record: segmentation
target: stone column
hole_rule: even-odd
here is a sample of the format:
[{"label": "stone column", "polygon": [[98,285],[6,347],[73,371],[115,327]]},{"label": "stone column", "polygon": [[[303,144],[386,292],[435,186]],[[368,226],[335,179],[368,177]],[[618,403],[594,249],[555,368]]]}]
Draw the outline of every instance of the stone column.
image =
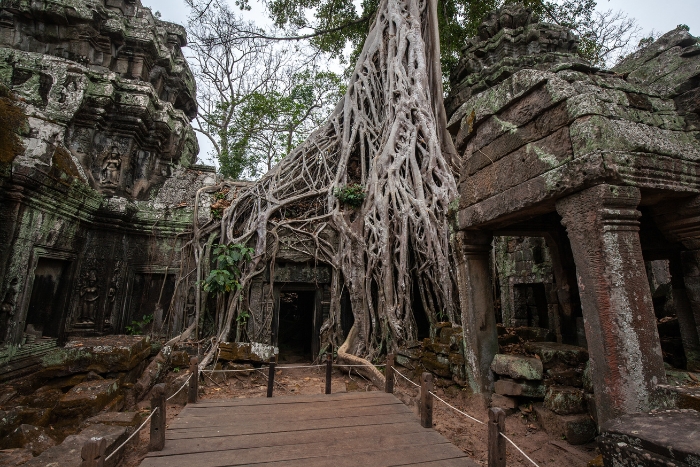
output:
[{"label": "stone column", "polygon": [[492,234],[479,231],[462,231],[457,234],[457,274],[462,321],[464,332],[465,356],[468,382],[474,393],[487,393],[492,390],[493,375],[490,369],[491,362],[498,351],[497,333],[489,262]]},{"label": "stone column", "polygon": [[592,369],[592,374],[599,425],[622,414],[651,410],[652,393],[655,386],[666,381],[657,327],[638,234],[640,212],[636,209],[641,197],[638,188],[625,186],[598,185],[558,201],[556,207],[567,230],[575,260],[578,284]]},{"label": "stone column", "polygon": [[[687,369],[691,371],[700,371],[700,345],[699,341],[700,331],[700,250],[681,252],[681,259],[683,270],[683,282],[686,288],[678,291],[674,281],[673,294],[677,316],[681,330],[683,344],[687,362]],[[672,271],[672,281],[674,276]]]}]

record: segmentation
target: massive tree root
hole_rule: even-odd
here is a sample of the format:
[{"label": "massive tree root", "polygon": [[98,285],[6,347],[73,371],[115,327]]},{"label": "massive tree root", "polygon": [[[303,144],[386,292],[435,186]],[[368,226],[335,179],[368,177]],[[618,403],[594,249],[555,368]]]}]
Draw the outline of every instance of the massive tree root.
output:
[{"label": "massive tree root", "polygon": [[[431,323],[443,320],[459,322],[454,265],[452,261],[448,206],[457,197],[455,153],[445,127],[435,0],[383,0],[372,26],[344,97],[326,123],[252,187],[246,188],[225,212],[221,221],[221,242],[254,245],[254,257],[244,270],[241,290],[230,295],[218,334],[219,341],[228,339],[232,324],[240,312],[247,309],[251,283],[269,267],[273,281],[275,260],[280,250],[300,252],[334,269],[329,317],[322,327],[323,340],[338,345],[344,341],[340,327],[340,296],[348,290],[358,336],[343,351],[369,359],[417,337],[415,312],[424,312]],[[355,183],[362,185],[367,196],[357,210],[343,205],[334,194],[336,189]],[[251,340],[265,340],[272,317],[252,311],[247,331]]]}]

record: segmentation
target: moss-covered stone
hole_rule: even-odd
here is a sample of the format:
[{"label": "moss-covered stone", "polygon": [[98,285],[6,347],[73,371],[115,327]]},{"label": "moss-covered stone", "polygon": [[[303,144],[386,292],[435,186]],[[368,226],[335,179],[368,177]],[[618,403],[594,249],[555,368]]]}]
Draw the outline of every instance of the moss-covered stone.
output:
[{"label": "moss-covered stone", "polygon": [[542,362],[535,358],[512,355],[500,354],[496,354],[491,364],[491,368],[493,372],[499,375],[507,376],[514,379],[535,380],[543,380],[543,369]]}]

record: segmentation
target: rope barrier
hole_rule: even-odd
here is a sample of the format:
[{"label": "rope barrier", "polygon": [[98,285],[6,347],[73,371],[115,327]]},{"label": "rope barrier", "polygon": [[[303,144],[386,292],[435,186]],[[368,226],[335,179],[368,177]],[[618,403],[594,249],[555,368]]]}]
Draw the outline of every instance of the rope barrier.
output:
[{"label": "rope barrier", "polygon": [[[229,369],[223,370],[225,369],[217,370],[212,369],[206,370],[200,370],[200,372],[205,373],[225,373],[246,372],[251,372],[256,371],[256,368],[251,368],[249,369]],[[269,366],[264,366],[266,367],[261,367],[264,368],[269,368]]]},{"label": "rope barrier", "polygon": [[487,424],[466,413],[458,409],[447,402],[441,398],[431,391],[429,391],[429,395],[430,394],[437,399],[449,407],[472,420],[482,425],[483,425]]},{"label": "rope barrier", "polygon": [[365,368],[369,366],[377,367],[383,367],[387,366],[385,364],[375,365],[374,364],[368,365],[349,365],[337,363],[333,364],[334,367],[341,367],[345,368],[358,367],[365,367]]},{"label": "rope barrier", "polygon": [[192,376],[192,374],[191,373],[189,377],[188,377],[180,388],[168,398],[167,397],[166,401],[169,401],[177,395],[189,382]]},{"label": "rope barrier", "polygon": [[416,387],[420,388],[420,385],[419,385],[412,381],[401,373],[394,367],[393,366],[391,367],[394,371],[394,373],[399,375],[407,381]]},{"label": "rope barrier", "polygon": [[152,417],[158,409],[157,406],[150,414],[146,419],[120,446],[115,449],[112,453],[105,457],[105,462],[109,460],[113,456],[127,444],[147,423]]},{"label": "rope barrier", "polygon": [[499,434],[510,443],[530,462],[536,467],[539,467],[537,463],[536,463],[521,449],[511,440],[503,433],[501,431]]}]

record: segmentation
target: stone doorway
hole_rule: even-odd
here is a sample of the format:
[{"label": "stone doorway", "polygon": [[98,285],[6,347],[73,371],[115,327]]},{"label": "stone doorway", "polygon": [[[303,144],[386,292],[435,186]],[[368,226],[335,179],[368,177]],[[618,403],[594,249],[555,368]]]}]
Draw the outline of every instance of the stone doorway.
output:
[{"label": "stone doorway", "polygon": [[63,316],[65,311],[66,279],[71,262],[64,260],[40,257],[35,268],[31,296],[27,314],[25,332],[30,335],[50,337],[59,337],[63,323]]},{"label": "stone doorway", "polygon": [[321,291],[310,287],[294,286],[296,287],[281,287],[276,298],[274,322],[273,324],[275,345],[279,347],[279,361],[285,363],[308,362],[317,360],[320,350],[320,331],[321,317],[319,316],[320,310]]}]

